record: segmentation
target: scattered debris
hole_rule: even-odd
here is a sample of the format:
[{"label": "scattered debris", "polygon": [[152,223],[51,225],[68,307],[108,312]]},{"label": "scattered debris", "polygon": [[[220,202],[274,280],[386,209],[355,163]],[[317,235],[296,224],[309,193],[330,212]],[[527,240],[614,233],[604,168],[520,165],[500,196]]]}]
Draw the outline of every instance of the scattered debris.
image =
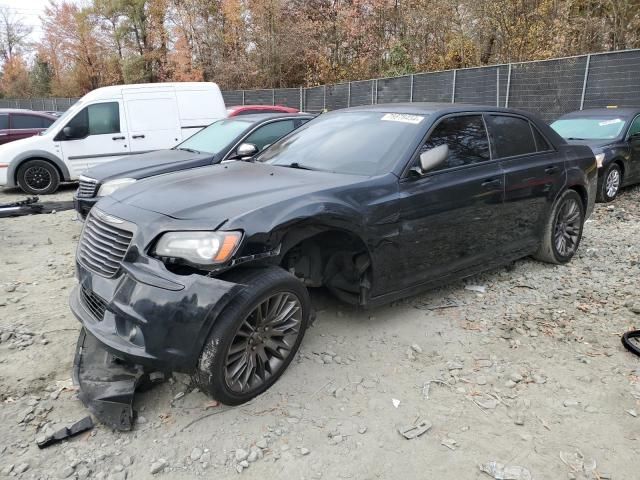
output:
[{"label": "scattered debris", "polygon": [[467,285],[466,287],[465,285],[465,290],[483,294],[486,293],[486,288],[488,288],[484,285]]},{"label": "scattered debris", "polygon": [[532,475],[526,468],[519,466],[506,466],[495,461],[490,462],[479,466],[480,471],[492,476],[496,480],[532,480]]},{"label": "scattered debris", "polygon": [[398,408],[400,404],[400,400],[393,398],[392,399],[392,403],[395,408]]},{"label": "scattered debris", "polygon": [[37,439],[37,444],[40,449],[46,448],[54,444],[77,435],[93,428],[94,426],[91,416],[87,416],[69,427],[65,427],[50,435]]},{"label": "scattered debris", "polygon": [[422,435],[428,431],[433,425],[427,421],[423,421],[418,424],[398,427],[398,431],[401,435],[407,439],[413,439],[418,437]]},{"label": "scattered debris", "polygon": [[448,448],[453,451],[455,451],[457,447],[457,441],[453,439],[447,437],[447,438],[442,439],[441,444],[442,445]]}]

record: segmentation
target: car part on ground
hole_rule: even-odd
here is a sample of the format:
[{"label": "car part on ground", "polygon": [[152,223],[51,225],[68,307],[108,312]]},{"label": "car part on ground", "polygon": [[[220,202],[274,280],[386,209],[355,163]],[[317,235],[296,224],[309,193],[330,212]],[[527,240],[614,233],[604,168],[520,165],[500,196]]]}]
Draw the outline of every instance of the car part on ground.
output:
[{"label": "car part on ground", "polygon": [[73,201],[48,202],[42,203],[38,197],[31,197],[24,200],[20,201],[3,204],[0,204],[0,218],[47,213],[51,213],[73,209]]},{"label": "car part on ground", "polygon": [[624,347],[631,352],[640,357],[640,345],[637,340],[640,338],[640,330],[633,330],[627,332],[622,335],[621,340]]},{"label": "car part on ground", "polygon": [[[324,287],[345,302],[364,307],[381,305],[533,254],[550,263],[568,263],[579,246],[583,223],[594,209],[598,168],[590,148],[568,145],[543,122],[521,111],[468,105],[396,104],[368,106],[325,114],[277,142],[251,162],[233,162],[159,176],[135,183],[104,198],[88,215],[76,255],[79,285],[72,292],[69,306],[96,342],[126,363],[160,371],[177,371],[195,375],[203,390],[222,402],[237,405],[268,389],[284,371],[297,350],[311,315],[307,288]],[[127,391],[135,391],[135,373]]]},{"label": "car part on ground", "polygon": [[94,424],[91,416],[87,416],[68,427],[64,427],[52,434],[36,440],[37,444],[40,449],[43,449],[84,432],[93,428]]}]

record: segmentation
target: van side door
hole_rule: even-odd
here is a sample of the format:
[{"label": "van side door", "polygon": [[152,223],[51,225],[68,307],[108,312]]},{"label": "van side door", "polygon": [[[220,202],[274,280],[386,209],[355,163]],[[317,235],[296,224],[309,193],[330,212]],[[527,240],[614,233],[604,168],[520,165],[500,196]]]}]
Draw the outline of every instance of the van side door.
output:
[{"label": "van side door", "polygon": [[494,158],[499,159],[505,174],[505,204],[503,222],[503,243],[508,250],[528,253],[536,248],[539,243],[544,225],[548,217],[552,204],[566,182],[566,170],[563,155],[555,150],[551,143],[547,141],[535,125],[523,116],[503,113],[488,113],[486,117],[492,145]]},{"label": "van side door", "polygon": [[179,122],[175,92],[171,90],[145,92],[141,91],[123,92],[123,94],[128,122],[132,154],[142,153],[156,150],[172,148],[180,142],[182,138]]},{"label": "van side door", "polygon": [[78,112],[60,131],[54,140],[61,146],[61,154],[70,171],[72,178],[77,177],[82,171],[95,165],[119,158],[129,153],[129,144],[124,114],[121,101],[113,100],[88,105]]}]

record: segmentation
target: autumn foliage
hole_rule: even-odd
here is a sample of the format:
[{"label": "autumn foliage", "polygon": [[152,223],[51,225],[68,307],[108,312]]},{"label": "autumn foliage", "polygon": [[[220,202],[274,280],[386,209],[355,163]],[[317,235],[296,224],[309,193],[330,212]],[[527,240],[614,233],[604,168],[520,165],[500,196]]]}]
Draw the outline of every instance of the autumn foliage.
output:
[{"label": "autumn foliage", "polygon": [[640,0],[394,0],[88,0],[84,1],[52,0],[42,16],[42,35],[33,43],[23,35],[7,47],[9,23],[21,33],[19,17],[5,23],[0,13],[0,52],[3,65],[0,92],[7,96],[43,95],[76,96],[100,86],[125,82],[212,80],[229,89],[305,86],[423,71],[490,64],[640,47]]}]

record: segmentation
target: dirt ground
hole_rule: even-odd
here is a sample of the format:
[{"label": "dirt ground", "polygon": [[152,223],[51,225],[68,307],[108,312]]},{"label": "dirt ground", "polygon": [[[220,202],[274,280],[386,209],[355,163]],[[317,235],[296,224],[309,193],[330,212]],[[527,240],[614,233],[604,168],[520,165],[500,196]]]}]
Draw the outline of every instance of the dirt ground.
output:
[{"label": "dirt ground", "polygon": [[[80,229],[73,211],[0,220],[0,476],[23,478],[170,479],[208,478],[369,479],[587,479],[632,479],[640,477],[634,460],[640,451],[640,360],[623,349],[619,334],[640,323],[640,187],[626,189],[613,205],[599,205],[586,226],[580,252],[569,266],[551,266],[528,259],[379,309],[361,312],[320,293],[313,297],[319,311],[314,325],[307,331],[298,359],[272,389],[246,405],[232,408],[217,406],[180,376],[135,398],[139,418],[133,431],[119,434],[99,425],[92,432],[40,451],[34,441],[40,434],[71,424],[88,414],[71,386],[71,367],[79,326],[68,309],[68,295],[74,283],[74,253]],[[418,438],[406,440],[397,429],[425,422],[432,427]],[[0,192],[0,203],[23,196],[14,190]],[[74,191],[70,185],[53,198],[69,199]],[[482,473],[501,468],[490,461],[508,466],[506,473]]]}]

